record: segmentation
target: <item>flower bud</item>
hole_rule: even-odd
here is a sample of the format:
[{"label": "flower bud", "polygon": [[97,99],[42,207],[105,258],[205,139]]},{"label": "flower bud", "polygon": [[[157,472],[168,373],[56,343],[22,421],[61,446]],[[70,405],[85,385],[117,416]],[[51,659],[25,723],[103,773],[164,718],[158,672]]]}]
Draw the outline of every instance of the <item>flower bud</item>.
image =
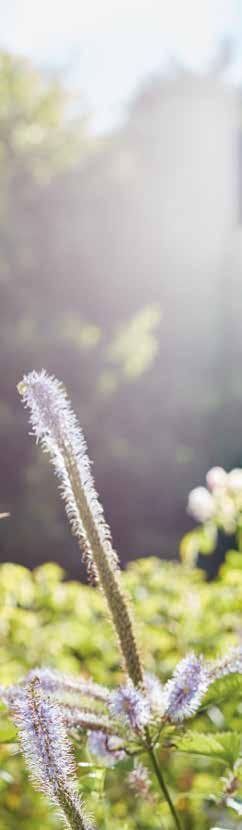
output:
[{"label": "flower bud", "polygon": [[189,495],[188,502],[188,512],[197,520],[203,523],[207,521],[213,517],[214,513],[214,502],[213,497],[205,487],[197,487],[192,490]]},{"label": "flower bud", "polygon": [[228,484],[230,491],[231,491],[236,494],[239,492],[242,492],[242,469],[236,468],[238,469],[234,468],[228,475]]},{"label": "flower bud", "polygon": [[223,528],[226,533],[233,533],[236,528],[236,517],[237,513],[236,510],[236,506],[232,498],[225,496],[219,505],[218,514],[219,522]]},{"label": "flower bud", "polygon": [[213,490],[221,487],[225,487],[227,483],[227,473],[222,467],[216,466],[207,471],[206,480],[209,490],[213,491]]}]

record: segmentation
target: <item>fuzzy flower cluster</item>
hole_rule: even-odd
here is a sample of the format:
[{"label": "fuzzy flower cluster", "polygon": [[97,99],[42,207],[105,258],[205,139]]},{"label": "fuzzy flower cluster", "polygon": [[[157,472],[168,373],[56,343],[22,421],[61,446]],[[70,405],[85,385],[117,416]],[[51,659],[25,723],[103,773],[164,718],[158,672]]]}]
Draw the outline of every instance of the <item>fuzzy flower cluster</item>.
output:
[{"label": "fuzzy flower cluster", "polygon": [[114,717],[121,717],[131,728],[135,732],[142,731],[144,727],[148,724],[151,715],[149,702],[147,697],[144,692],[134,687],[132,682],[128,680],[128,683],[120,687],[112,693],[110,700],[110,710]]},{"label": "fuzzy flower cluster", "polygon": [[208,471],[206,478],[207,487],[196,487],[190,492],[188,500],[188,511],[198,522],[205,523],[210,521],[228,533],[233,533],[236,529],[237,524],[242,512],[242,469],[234,469],[228,473],[222,467],[214,467]]},{"label": "fuzzy flower cluster", "polygon": [[113,735],[115,731],[115,727],[113,721],[108,717],[102,713],[97,713],[89,709],[82,707],[81,709],[76,706],[67,705],[63,704],[61,708],[63,720],[68,731],[79,730],[87,732],[88,730],[99,731],[104,731],[106,735]]},{"label": "fuzzy flower cluster", "polygon": [[[48,693],[54,693],[58,695],[73,694],[89,698],[92,698],[105,704],[109,701],[110,693],[108,689],[104,686],[93,682],[93,679],[75,677],[53,669],[47,668],[42,668],[38,670],[38,675],[42,688]],[[27,676],[27,680],[31,680],[37,670],[32,670]]]},{"label": "fuzzy flower cluster", "polygon": [[221,678],[231,674],[242,674],[242,647],[233,649],[224,657],[219,658],[213,661],[205,661],[202,657],[198,657],[193,654],[189,655],[179,662],[172,677],[165,685],[162,692],[162,696],[163,718],[168,718],[172,723],[181,722],[186,719],[194,716],[199,708],[207,691],[212,683]]},{"label": "fuzzy flower cluster", "polygon": [[37,673],[30,682],[25,684],[21,694],[17,696],[11,707],[13,719],[18,729],[20,742],[24,756],[32,778],[37,787],[47,796],[58,809],[67,827],[73,830],[92,830],[93,826],[85,814],[82,803],[78,795],[75,766],[72,755],[71,745],[67,736],[60,710],[55,703],[43,694]]},{"label": "fuzzy flower cluster", "polygon": [[[55,805],[69,830],[92,830],[92,825],[86,815],[78,793],[69,734],[75,734],[80,730],[86,734],[88,751],[105,767],[112,767],[126,758],[135,748],[145,747],[146,726],[152,736],[167,722],[179,728],[185,720],[194,717],[199,709],[210,685],[221,677],[236,673],[242,674],[242,647],[237,647],[225,656],[213,661],[207,661],[193,654],[188,655],[179,662],[172,676],[163,687],[155,676],[146,673],[144,687],[135,687],[131,680],[111,692],[91,680],[83,680],[48,669],[33,670],[19,685],[0,690],[1,698],[8,706],[18,730],[20,742],[32,779],[36,785]],[[128,778],[129,784],[137,795],[146,799],[151,797],[149,777],[146,768],[136,759]],[[88,707],[82,702],[89,691]],[[69,699],[64,696],[68,691]]]},{"label": "fuzzy flower cluster", "polygon": [[198,709],[207,690],[209,685],[209,677],[207,668],[205,663],[202,659],[192,654],[186,657],[180,662],[176,668],[172,678],[166,684],[163,691],[164,716],[173,722],[181,721],[194,715]]},{"label": "fuzzy flower cluster", "polygon": [[212,662],[211,662],[209,670],[209,678],[211,682],[231,674],[242,674],[242,647],[238,647],[233,649],[226,655]]},{"label": "fuzzy flower cluster", "polygon": [[[61,488],[67,512],[74,533],[81,542],[86,563],[90,570],[96,571],[88,530],[88,515],[86,522],[84,513],[89,512],[97,531],[100,541],[109,560],[113,567],[117,568],[117,557],[112,549],[111,542],[110,530],[105,521],[102,507],[98,499],[91,471],[85,440],[62,384],[55,378],[50,376],[43,370],[39,373],[34,371],[25,376],[17,387],[21,395],[25,406],[30,410],[30,422],[37,441],[51,458],[56,473],[61,482]],[[85,493],[85,505],[82,516],[79,508],[78,499],[75,494],[75,486],[78,490],[78,494]],[[76,486],[72,485],[75,477]]]}]

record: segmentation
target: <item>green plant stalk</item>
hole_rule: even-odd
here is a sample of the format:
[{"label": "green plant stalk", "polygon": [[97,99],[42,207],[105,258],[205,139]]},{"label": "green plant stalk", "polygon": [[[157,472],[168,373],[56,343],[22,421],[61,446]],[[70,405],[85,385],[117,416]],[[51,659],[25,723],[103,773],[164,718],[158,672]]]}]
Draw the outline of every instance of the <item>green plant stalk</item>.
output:
[{"label": "green plant stalk", "polygon": [[174,805],[167,786],[164,780],[156,755],[155,751],[152,745],[150,737],[148,727],[146,730],[146,749],[148,753],[161,791],[163,796],[167,803],[175,824],[176,830],[183,830],[181,822],[178,814]]}]

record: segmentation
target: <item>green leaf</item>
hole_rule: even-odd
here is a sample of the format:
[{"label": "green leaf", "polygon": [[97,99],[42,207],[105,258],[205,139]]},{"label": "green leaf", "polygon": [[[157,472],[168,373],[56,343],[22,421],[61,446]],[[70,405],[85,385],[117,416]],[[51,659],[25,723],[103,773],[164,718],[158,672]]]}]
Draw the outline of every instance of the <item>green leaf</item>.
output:
[{"label": "green leaf", "polygon": [[181,752],[206,756],[208,757],[215,758],[231,766],[235,763],[240,753],[242,735],[233,732],[215,733],[205,734],[197,732],[189,732],[176,741],[176,748]]},{"label": "green leaf", "polygon": [[242,698],[242,675],[237,673],[231,673],[216,680],[210,685],[208,691],[207,691],[202,703],[202,708],[205,706],[216,703],[217,704],[228,699],[232,699],[234,700]]}]

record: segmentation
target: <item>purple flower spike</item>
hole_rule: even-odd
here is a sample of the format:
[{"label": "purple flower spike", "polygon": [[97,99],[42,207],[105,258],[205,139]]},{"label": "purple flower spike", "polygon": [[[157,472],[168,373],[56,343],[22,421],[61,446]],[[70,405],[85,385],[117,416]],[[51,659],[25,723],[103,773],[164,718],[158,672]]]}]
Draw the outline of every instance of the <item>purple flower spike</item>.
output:
[{"label": "purple flower spike", "polygon": [[[117,557],[111,546],[110,530],[105,521],[103,511],[96,492],[85,440],[72,409],[63,386],[56,378],[49,376],[43,369],[40,373],[34,371],[24,376],[18,387],[25,406],[30,409],[30,420],[36,440],[49,455],[61,484],[61,490],[66,506],[66,510],[74,533],[82,544],[84,559],[91,572],[97,575],[89,538],[87,531],[87,523],[93,522],[107,558],[112,568],[117,569]],[[82,518],[72,480],[75,471],[75,488],[85,494],[85,510],[89,519]]]},{"label": "purple flower spike", "polygon": [[183,659],[178,665],[171,680],[168,681],[164,688],[164,714],[172,721],[180,721],[186,718],[192,717],[198,709],[203,697],[207,690],[209,685],[209,677],[208,672],[201,658],[196,657],[193,653]]},{"label": "purple flower spike", "polygon": [[[38,671],[38,675],[42,688],[48,693],[53,693],[62,695],[69,694],[81,695],[85,697],[92,698],[101,702],[107,706],[111,694],[107,688],[93,682],[92,679],[72,676],[49,668],[40,668]],[[36,668],[35,670],[30,671],[26,680],[30,680],[36,673]]]},{"label": "purple flower spike", "polygon": [[58,809],[66,827],[70,830],[93,830],[93,826],[85,814],[82,803],[78,795],[77,782],[75,776],[75,766],[72,755],[71,745],[67,737],[62,717],[58,706],[43,695],[37,674],[31,681],[23,687],[21,695],[17,697],[11,708],[13,718],[18,729],[21,747],[33,781],[39,790],[43,792]]},{"label": "purple flower spike", "polygon": [[232,649],[226,656],[214,661],[209,664],[209,673],[210,681],[213,681],[227,675],[237,673],[242,675],[242,648],[240,645],[239,647]]},{"label": "purple flower spike", "polygon": [[34,371],[25,376],[18,386],[18,390],[26,407],[30,410],[30,422],[37,441],[48,455],[60,482],[60,489],[66,508],[67,515],[74,535],[78,540],[89,574],[99,585],[104,595],[128,674],[136,686],[143,683],[143,670],[139,654],[132,618],[127,600],[121,584],[117,555],[112,546],[110,530],[105,520],[103,509],[96,491],[85,440],[62,385],[53,377],[49,377],[43,369],[40,373]]},{"label": "purple flower spike", "polygon": [[121,716],[131,727],[135,731],[141,731],[150,719],[150,707],[148,699],[142,691],[134,687],[133,683],[130,681],[125,685],[121,686],[118,690],[112,693],[111,697],[110,710],[114,716]]}]

